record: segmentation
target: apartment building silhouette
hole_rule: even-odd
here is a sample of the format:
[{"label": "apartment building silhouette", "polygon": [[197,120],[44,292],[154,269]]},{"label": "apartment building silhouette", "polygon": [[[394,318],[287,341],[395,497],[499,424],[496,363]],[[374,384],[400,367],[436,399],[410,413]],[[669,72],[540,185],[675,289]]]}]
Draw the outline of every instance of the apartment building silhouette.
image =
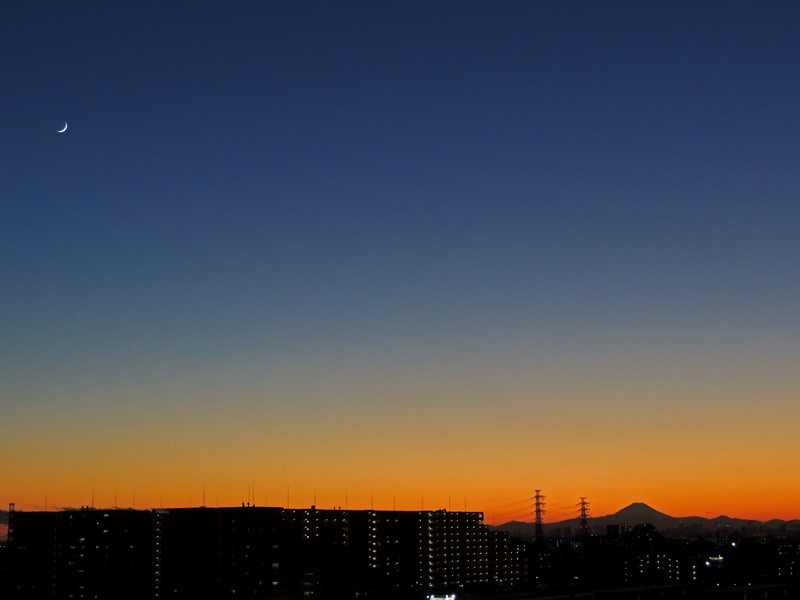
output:
[{"label": "apartment building silhouette", "polygon": [[12,598],[136,598],[171,599],[266,598],[356,598],[364,596],[405,597],[509,585],[524,578],[524,559],[505,533],[489,530],[480,512],[293,509],[245,506],[230,508],[182,508],[150,511],[81,509],[52,512],[14,512],[10,514],[8,554],[12,576],[7,593]]}]

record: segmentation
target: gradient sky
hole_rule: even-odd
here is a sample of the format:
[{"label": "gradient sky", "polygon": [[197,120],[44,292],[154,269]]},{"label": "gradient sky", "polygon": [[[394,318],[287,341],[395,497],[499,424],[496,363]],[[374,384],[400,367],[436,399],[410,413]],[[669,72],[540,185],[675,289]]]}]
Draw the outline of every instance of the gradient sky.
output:
[{"label": "gradient sky", "polygon": [[529,497],[542,488],[553,521],[574,516],[581,495],[600,516],[638,500],[674,515],[800,518],[800,45],[800,4],[793,2],[488,2],[156,2],[7,2],[0,25],[0,505],[28,509],[68,506],[189,506],[238,504],[254,496],[259,505],[483,509],[489,522],[531,518]]}]

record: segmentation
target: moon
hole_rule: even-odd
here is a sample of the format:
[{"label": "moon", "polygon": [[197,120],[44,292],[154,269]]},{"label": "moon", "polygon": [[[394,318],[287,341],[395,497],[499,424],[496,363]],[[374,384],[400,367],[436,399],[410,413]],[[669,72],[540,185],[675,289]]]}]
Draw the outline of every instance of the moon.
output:
[{"label": "moon", "polygon": [[58,133],[63,133],[67,130],[68,124],[65,122],[64,128],[60,130],[57,130]]}]

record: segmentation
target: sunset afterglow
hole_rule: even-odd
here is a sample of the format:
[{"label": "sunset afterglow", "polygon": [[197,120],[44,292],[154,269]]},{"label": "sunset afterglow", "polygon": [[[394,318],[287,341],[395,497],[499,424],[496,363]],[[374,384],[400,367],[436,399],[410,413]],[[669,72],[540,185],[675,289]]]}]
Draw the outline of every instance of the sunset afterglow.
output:
[{"label": "sunset afterglow", "polygon": [[223,3],[18,3],[6,8],[0,35],[3,63],[0,217],[0,508],[129,507],[260,506],[483,510],[487,524],[531,519],[534,489],[547,494],[547,522],[577,517],[581,496],[599,517],[640,501],[672,516],[800,519],[800,311],[800,169],[800,80],[796,72],[798,5],[789,3],[466,2],[254,2],[233,9]]}]

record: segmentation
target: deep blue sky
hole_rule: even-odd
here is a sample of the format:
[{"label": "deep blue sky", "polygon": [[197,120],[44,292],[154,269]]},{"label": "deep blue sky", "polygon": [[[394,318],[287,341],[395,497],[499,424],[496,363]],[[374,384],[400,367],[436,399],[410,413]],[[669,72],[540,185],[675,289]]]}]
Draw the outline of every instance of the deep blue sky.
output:
[{"label": "deep blue sky", "polygon": [[[537,388],[525,376],[545,364],[565,373],[546,390],[558,399],[558,385],[584,380],[588,369],[605,381],[641,364],[675,363],[674,379],[684,379],[698,361],[716,365],[711,381],[729,380],[725,365],[797,356],[800,240],[800,101],[799,4],[792,2],[41,2],[7,3],[0,25],[0,401],[20,430],[53,405],[121,406],[153,396],[182,408],[187,400],[170,394],[193,381],[216,380],[225,403],[264,403],[304,395],[294,384],[317,379],[380,406],[458,393],[463,378],[501,380],[514,388],[513,414]],[[789,369],[760,377],[793,390],[798,383]],[[396,397],[373,396],[373,381],[391,381]]]}]

